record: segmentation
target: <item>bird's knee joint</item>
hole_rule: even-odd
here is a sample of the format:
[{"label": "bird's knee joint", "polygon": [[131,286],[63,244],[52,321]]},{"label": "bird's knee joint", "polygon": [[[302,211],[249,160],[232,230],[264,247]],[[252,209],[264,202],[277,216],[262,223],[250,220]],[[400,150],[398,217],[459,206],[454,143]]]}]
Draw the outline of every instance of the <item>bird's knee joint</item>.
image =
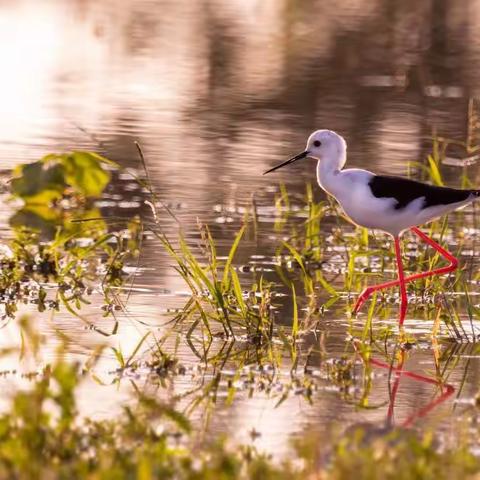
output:
[{"label": "bird's knee joint", "polygon": [[375,290],[376,289],[372,287],[368,287],[364,290],[364,294],[368,296],[370,296]]},{"label": "bird's knee joint", "polygon": [[450,260],[450,267],[452,271],[457,269],[459,267],[459,263],[458,259],[454,258]]}]

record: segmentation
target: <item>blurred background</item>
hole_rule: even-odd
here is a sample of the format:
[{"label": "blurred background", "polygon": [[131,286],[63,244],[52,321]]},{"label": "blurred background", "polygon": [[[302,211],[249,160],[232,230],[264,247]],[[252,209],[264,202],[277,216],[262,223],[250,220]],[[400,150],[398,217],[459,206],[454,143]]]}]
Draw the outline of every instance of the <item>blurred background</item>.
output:
[{"label": "blurred background", "polygon": [[[204,212],[205,202],[223,200],[230,195],[244,195],[273,181],[260,175],[265,168],[302,149],[307,135],[315,128],[331,128],[345,136],[349,144],[349,164],[395,173],[405,173],[405,162],[420,159],[429,145],[433,127],[442,135],[464,139],[469,98],[477,94],[480,71],[480,2],[473,0],[301,0],[135,0],[127,2],[112,0],[3,0],[0,5],[0,55],[2,71],[0,78],[0,162],[5,167],[57,150],[96,147],[93,137],[102,143],[103,152],[129,166],[137,163],[133,140],[140,140],[159,188],[171,199],[190,198]],[[294,174],[302,181],[313,173],[303,165],[282,174]]]}]

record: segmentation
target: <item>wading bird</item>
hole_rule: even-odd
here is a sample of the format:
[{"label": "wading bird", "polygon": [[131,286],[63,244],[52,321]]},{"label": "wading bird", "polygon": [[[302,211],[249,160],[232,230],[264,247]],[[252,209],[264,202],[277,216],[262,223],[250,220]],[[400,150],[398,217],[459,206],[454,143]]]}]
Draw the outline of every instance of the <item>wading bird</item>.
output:
[{"label": "wading bird", "polygon": [[[399,285],[401,300],[399,318],[399,327],[403,326],[407,309],[408,301],[406,291],[406,283],[430,276],[443,274],[456,270],[459,261],[441,246],[416,227],[431,221],[449,212],[465,206],[480,196],[480,190],[466,190],[435,186],[400,177],[377,175],[364,169],[343,169],[346,161],[346,142],[341,136],[331,130],[317,130],[309,136],[305,150],[287,161],[268,170],[265,174],[308,157],[318,160],[317,167],[317,180],[321,188],[336,199],[353,223],[367,228],[381,230],[393,236],[398,272],[398,279],[366,288],[359,296],[353,309],[355,315],[374,291]],[[449,262],[447,266],[405,277],[401,256],[400,237],[403,232],[409,229],[415,233],[418,237],[432,247]]]}]

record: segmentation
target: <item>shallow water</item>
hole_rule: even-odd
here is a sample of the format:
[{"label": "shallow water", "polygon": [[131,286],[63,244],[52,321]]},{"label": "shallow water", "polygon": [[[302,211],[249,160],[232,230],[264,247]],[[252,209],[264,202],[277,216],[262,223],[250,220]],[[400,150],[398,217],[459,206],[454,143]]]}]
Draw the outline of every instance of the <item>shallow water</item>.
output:
[{"label": "shallow water", "polygon": [[[408,162],[422,160],[431,149],[432,130],[448,138],[466,138],[469,100],[478,94],[480,53],[480,37],[476,28],[480,7],[466,2],[405,2],[256,0],[204,1],[177,0],[117,2],[23,0],[0,5],[0,54],[4,73],[0,79],[0,169],[6,170],[24,161],[36,159],[49,152],[91,148],[137,171],[142,170],[134,142],[142,144],[153,184],[159,196],[181,222],[191,243],[198,243],[197,220],[210,226],[222,254],[227,251],[246,211],[255,203],[259,213],[258,239],[249,239],[235,258],[245,285],[260,273],[274,279],[274,255],[282,236],[273,230],[274,199],[280,181],[284,181],[294,199],[304,194],[306,182],[314,180],[314,164],[307,162],[265,177],[261,172],[302,149],[308,132],[317,128],[332,128],[347,138],[350,165],[396,174],[419,173]],[[220,391],[211,429],[248,441],[253,430],[260,434],[255,443],[272,451],[283,451],[291,437],[311,429],[325,431],[336,421],[345,426],[365,421],[383,425],[388,411],[388,375],[380,370],[369,395],[369,408],[358,408],[361,379],[347,397],[325,378],[320,378],[309,404],[298,391],[275,408],[278,399],[259,393],[240,392],[232,406],[226,406]],[[47,340],[42,359],[18,362],[18,355],[2,360],[2,369],[34,370],[56,354],[55,329],[70,336],[69,354],[83,361],[103,342],[131,352],[150,324],[161,337],[171,310],[184,305],[186,288],[158,241],[146,237],[126,313],[119,314],[120,332],[106,339],[63,311],[52,318],[36,313],[34,318]],[[130,383],[112,384],[117,363],[107,350],[95,371],[107,385],[86,382],[81,393],[82,412],[100,417],[111,416],[129,399]],[[465,403],[477,393],[479,355],[473,343],[440,345],[441,351],[457,360],[447,380]],[[320,331],[310,344],[321,342],[330,359],[354,351],[346,342],[349,329],[345,296],[320,321]],[[99,205],[103,215],[129,217],[138,213],[149,214],[142,194],[128,176],[121,176]],[[397,424],[430,402],[439,389],[422,381],[403,379],[394,405]],[[410,352],[406,368],[434,377],[434,351],[428,337],[429,324],[410,313],[406,326],[422,341]],[[421,421],[444,423],[463,407],[448,399]],[[101,319],[101,296],[96,295],[82,313],[102,329],[112,329],[112,319]],[[190,373],[175,378],[170,389],[160,391],[163,396],[186,391],[198,381]],[[1,346],[16,345],[20,336],[14,321],[2,330]],[[199,362],[182,340],[177,353],[182,363],[193,370]],[[478,263],[473,239],[467,246],[461,260],[474,272]],[[454,162],[443,171],[451,185],[459,185],[462,171]],[[280,324],[289,325],[292,307],[287,296],[277,318]],[[177,233],[177,223],[166,213],[162,213],[161,227],[172,236]],[[7,220],[16,206],[3,203],[2,234],[9,238]],[[467,153],[452,145],[446,154],[454,160],[463,160]],[[471,332],[464,302],[458,301],[458,312]],[[376,319],[376,326],[396,323],[394,308],[386,320]],[[9,385],[25,381],[16,373],[1,379]],[[462,225],[475,225],[474,212],[470,208]],[[314,357],[308,367],[321,370],[323,359]],[[475,163],[467,168],[471,180],[479,179]],[[326,267],[342,264],[333,251]],[[331,231],[335,220],[329,219],[322,228]],[[153,389],[142,375],[137,381]],[[355,323],[361,331],[365,314]],[[289,221],[301,223],[300,214]],[[316,191],[317,200],[325,196]],[[288,362],[284,374],[288,378]]]}]

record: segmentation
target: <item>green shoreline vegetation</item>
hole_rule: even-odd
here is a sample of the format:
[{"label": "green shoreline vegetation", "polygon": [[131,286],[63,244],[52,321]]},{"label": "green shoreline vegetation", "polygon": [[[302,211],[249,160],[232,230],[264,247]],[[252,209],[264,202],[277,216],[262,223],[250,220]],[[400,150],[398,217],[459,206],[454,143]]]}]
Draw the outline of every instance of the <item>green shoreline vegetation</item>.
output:
[{"label": "green shoreline vegetation", "polygon": [[171,406],[139,394],[136,408],[126,407],[115,420],[101,421],[78,419],[75,398],[76,389],[83,376],[78,365],[68,363],[59,359],[40,374],[29,391],[15,393],[10,410],[0,416],[0,478],[61,479],[87,478],[92,479],[184,479],[213,480],[244,479],[248,480],[303,479],[347,480],[352,478],[365,479],[474,479],[480,474],[480,462],[470,451],[466,442],[439,450],[430,432],[421,436],[410,431],[395,429],[388,432],[370,432],[364,424],[352,429],[334,441],[310,434],[292,444],[297,457],[277,461],[248,445],[244,446],[234,445],[221,437],[214,440],[198,442],[188,419]]}]

